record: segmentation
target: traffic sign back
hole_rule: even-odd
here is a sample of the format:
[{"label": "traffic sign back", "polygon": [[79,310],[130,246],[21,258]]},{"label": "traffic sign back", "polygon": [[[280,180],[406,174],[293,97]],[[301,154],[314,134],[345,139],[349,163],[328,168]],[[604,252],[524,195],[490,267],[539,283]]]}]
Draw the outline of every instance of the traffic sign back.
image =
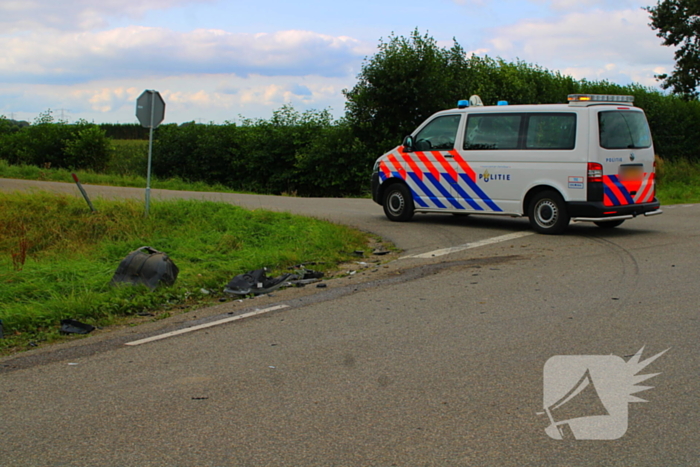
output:
[{"label": "traffic sign back", "polygon": [[150,90],[145,90],[137,100],[136,115],[142,126],[146,128],[157,128],[164,119],[165,107],[165,102],[158,91]]}]

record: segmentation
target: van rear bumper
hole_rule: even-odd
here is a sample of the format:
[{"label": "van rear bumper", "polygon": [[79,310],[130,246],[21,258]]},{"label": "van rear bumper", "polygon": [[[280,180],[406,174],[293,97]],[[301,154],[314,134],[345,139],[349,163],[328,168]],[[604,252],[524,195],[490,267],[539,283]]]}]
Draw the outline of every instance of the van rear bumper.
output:
[{"label": "van rear bumper", "polygon": [[657,199],[650,203],[636,204],[621,206],[604,206],[602,202],[571,202],[567,203],[567,209],[572,221],[586,221],[593,222],[629,219],[642,215],[649,216],[661,214],[660,203]]}]

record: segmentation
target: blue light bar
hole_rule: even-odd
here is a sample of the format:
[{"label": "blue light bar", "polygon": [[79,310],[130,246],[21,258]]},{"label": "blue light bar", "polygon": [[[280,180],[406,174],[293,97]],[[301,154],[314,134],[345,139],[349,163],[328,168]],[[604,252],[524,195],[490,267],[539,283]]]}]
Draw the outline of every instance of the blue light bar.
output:
[{"label": "blue light bar", "polygon": [[459,100],[458,103],[458,108],[460,108],[460,109],[469,107],[469,101],[467,100]]}]

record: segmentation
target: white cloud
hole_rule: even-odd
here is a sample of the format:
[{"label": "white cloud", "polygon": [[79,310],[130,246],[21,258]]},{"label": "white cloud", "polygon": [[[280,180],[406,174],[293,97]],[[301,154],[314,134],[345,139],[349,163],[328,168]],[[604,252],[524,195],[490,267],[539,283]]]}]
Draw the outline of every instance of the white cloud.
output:
[{"label": "white cloud", "polygon": [[453,0],[456,4],[460,5],[473,6],[480,7],[485,6],[488,2],[490,0]]},{"label": "white cloud", "polygon": [[[646,6],[646,3],[640,3],[639,0],[526,0],[527,3],[533,4],[558,13],[565,12],[585,11],[593,9],[616,10]],[[455,4],[473,7],[485,7],[489,5],[495,9],[504,7],[513,8],[516,1],[509,2],[502,0],[452,0]]]},{"label": "white cloud", "polygon": [[220,74],[185,75],[155,78],[130,79],[128,87],[124,85],[124,80],[97,80],[92,82],[58,86],[48,85],[0,84],[0,115],[31,121],[40,113],[50,108],[65,114],[67,120],[72,121],[82,118],[89,121],[130,123],[135,122],[135,102],[144,89],[157,89],[166,101],[166,123],[196,120],[221,123],[226,120],[234,121],[241,115],[250,118],[269,118],[273,110],[290,103],[298,110],[331,108],[334,115],[339,118],[344,110],[344,100],[341,90],[353,86],[354,77],[288,76],[274,76],[251,75],[245,78],[236,75]]},{"label": "white cloud", "polygon": [[237,34],[219,30],[202,29],[184,33],[161,28],[131,26],[100,32],[63,33],[44,32],[10,37],[0,37],[0,81],[59,82],[81,82],[112,77],[165,76],[182,73],[233,73],[244,76],[252,73],[266,75],[300,75],[343,76],[356,73],[364,57],[374,50],[367,45],[350,37],[325,35],[307,31],[283,31],[270,34]]},{"label": "white cloud", "polygon": [[584,11],[596,8],[607,10],[619,10],[627,8],[632,8],[636,6],[641,7],[640,2],[636,0],[552,0],[548,2],[553,10],[561,12],[564,11]]},{"label": "white cloud", "polygon": [[[589,12],[576,12],[545,20],[524,20],[515,24],[493,30],[491,53],[510,59],[517,57],[526,61],[570,74],[578,79],[607,79],[618,82],[636,81],[650,86],[656,83],[653,77],[655,69],[672,65],[673,51],[661,45],[654,33],[648,26],[648,14],[640,9],[609,11],[597,9]],[[588,1],[592,4],[604,2]]]},{"label": "white cloud", "polygon": [[124,105],[128,102],[135,102],[138,97],[143,91],[134,87],[127,88],[121,87],[97,87],[89,88],[79,87],[71,89],[68,93],[71,100],[71,104],[79,104],[71,106],[82,109],[89,109],[95,112],[105,113],[110,112]]},{"label": "white cloud", "polygon": [[18,31],[48,28],[63,30],[87,30],[107,26],[107,17],[119,17],[138,18],[148,11],[155,10],[162,10],[193,3],[211,3],[215,0],[74,0],[63,2],[52,0],[3,0],[0,4],[0,28],[5,34]]},{"label": "white cloud", "polygon": [[[167,101],[166,123],[198,119],[219,122],[239,116],[268,118],[273,110],[288,102],[301,110],[332,107],[336,116],[342,115],[345,101],[340,90],[354,86],[363,58],[376,52],[376,38],[396,27],[415,28],[415,14],[407,26],[397,17],[360,26],[344,15],[342,24],[330,16],[315,16],[317,1],[296,4],[299,16],[280,15],[293,30],[279,30],[279,23],[263,21],[272,7],[269,2],[244,6],[248,14],[259,15],[241,30],[240,7],[218,2],[216,9],[202,6],[222,0],[76,0],[62,3],[51,0],[0,0],[0,114],[25,113],[20,117],[30,120],[49,107],[65,112],[71,117],[99,121],[134,122],[134,100],[145,89],[158,89]],[[432,14],[435,8],[422,10],[421,23],[430,31],[440,31],[439,46],[451,47],[453,34],[474,53],[523,60],[581,78],[656,84],[652,76],[673,68],[672,50],[663,47],[648,25],[649,19],[636,0],[442,0],[442,6],[466,17],[462,28],[457,17],[451,29],[444,26],[444,12]],[[357,38],[368,30],[377,35],[363,41]],[[222,10],[232,17],[231,24],[221,22]],[[338,28],[352,33],[352,37],[333,32]],[[326,33],[313,32],[317,23]],[[255,33],[268,27],[275,32]],[[391,2],[376,2],[387,9]]]}]

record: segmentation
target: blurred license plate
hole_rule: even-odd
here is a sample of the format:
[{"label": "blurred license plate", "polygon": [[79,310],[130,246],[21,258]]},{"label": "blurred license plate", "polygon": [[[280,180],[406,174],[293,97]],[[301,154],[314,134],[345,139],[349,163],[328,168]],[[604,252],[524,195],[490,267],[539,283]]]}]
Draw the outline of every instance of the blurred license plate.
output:
[{"label": "blurred license plate", "polygon": [[628,165],[629,166],[620,166],[620,175],[621,179],[626,181],[635,180],[639,180],[643,178],[643,166],[637,165],[632,166]]}]

